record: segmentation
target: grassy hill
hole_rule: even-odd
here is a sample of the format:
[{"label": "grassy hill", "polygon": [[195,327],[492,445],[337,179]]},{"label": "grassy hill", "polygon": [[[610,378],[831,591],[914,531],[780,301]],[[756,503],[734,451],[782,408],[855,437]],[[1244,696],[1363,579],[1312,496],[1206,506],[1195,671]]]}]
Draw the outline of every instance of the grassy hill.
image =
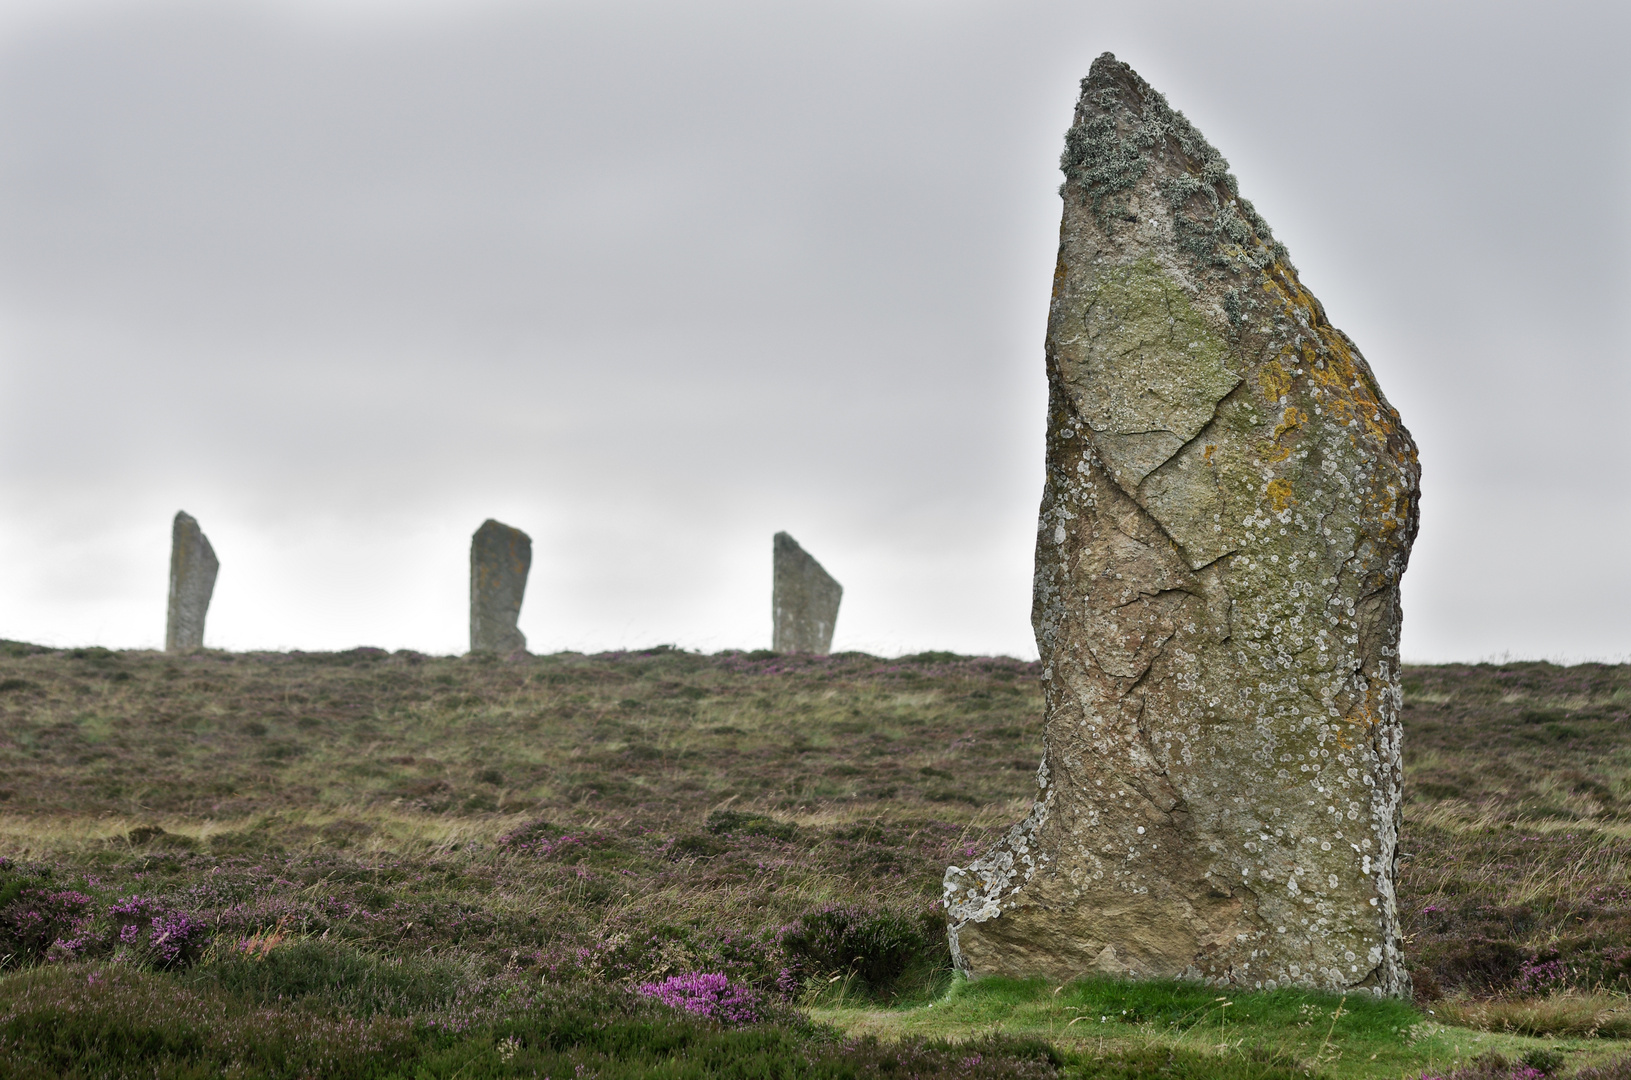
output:
[{"label": "grassy hill", "polygon": [[1406,852],[1400,891],[1419,996],[1415,1007],[1293,992],[1227,995],[1178,984],[952,982],[936,907],[943,866],[966,858],[1025,813],[1040,752],[1041,705],[1034,664],[933,653],[893,660],[670,650],[500,661],[361,649],[335,654],[160,654],[0,644],[0,1076],[563,1076],[1267,1076],[1578,1072],[1631,1049],[1631,874],[1631,668],[1516,664],[1408,668]]}]

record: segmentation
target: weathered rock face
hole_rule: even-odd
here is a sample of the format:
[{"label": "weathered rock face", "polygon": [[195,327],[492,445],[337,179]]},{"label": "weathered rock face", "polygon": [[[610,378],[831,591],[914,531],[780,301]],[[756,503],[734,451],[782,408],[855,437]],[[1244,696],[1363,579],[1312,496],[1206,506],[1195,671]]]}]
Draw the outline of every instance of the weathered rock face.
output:
[{"label": "weathered rock face", "polygon": [[531,562],[531,542],[528,534],[489,518],[473,535],[470,562],[470,651],[475,652],[493,652],[508,654],[525,649],[526,641],[517,624]]},{"label": "weathered rock face", "polygon": [[184,512],[178,512],[173,523],[167,623],[165,648],[167,652],[189,652],[202,648],[205,621],[219,567],[217,558],[196,520]]},{"label": "weathered rock face", "polygon": [[786,532],[779,532],[774,536],[773,603],[773,648],[775,652],[825,655],[829,653],[842,593],[842,586]]},{"label": "weathered rock face", "polygon": [[1066,977],[1096,971],[1136,976],[1200,978],[1245,987],[1300,985],[1403,996],[1410,984],[1399,955],[1394,883],[1400,796],[1399,583],[1417,527],[1417,449],[1353,343],[1330,324],[1212,146],[1129,68],[1106,53],[1090,69],[1066,143],[1063,223],[1046,350],[1050,391],[1046,484],[1039,525],[1033,611],[1046,697],[1045,748],[1033,811],[987,854],[945,875],[953,954],[967,972]]}]

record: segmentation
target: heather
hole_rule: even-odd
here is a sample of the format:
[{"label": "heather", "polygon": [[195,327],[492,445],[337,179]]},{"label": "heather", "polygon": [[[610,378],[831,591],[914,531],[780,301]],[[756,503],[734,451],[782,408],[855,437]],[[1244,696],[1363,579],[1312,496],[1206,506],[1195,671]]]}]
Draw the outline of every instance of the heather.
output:
[{"label": "heather", "polygon": [[1068,987],[953,980],[937,902],[942,868],[981,849],[1023,813],[1040,753],[1041,706],[1034,664],[938,653],[895,659],[655,651],[500,660],[358,650],[336,654],[161,654],[90,649],[60,651],[0,645],[0,1041],[0,1075],[309,1075],[1222,1076],[1451,1074],[1492,1053],[1518,1069],[1537,1046],[1563,1055],[1556,1072],[1615,1068],[1617,1040],[1631,1035],[1631,907],[1625,728],[1631,673],[1622,667],[1521,664],[1407,669],[1405,841],[1399,891],[1416,1005],[1089,979]]},{"label": "heather", "polygon": [[673,1078],[728,1077],[809,1080],[905,1075],[966,1077],[970,1080],[1047,1080],[1058,1075],[1059,1055],[1037,1042],[992,1036],[959,1045],[919,1038],[882,1046],[875,1038],[845,1039],[799,1025],[743,1027],[707,1023],[608,987],[530,989],[491,1009],[477,1032],[455,1032],[387,1017],[334,1016],[253,1006],[230,994],[129,969],[102,969],[73,966],[33,971],[9,980],[0,1014],[0,1076],[77,1078],[131,1076],[270,1078],[319,1077],[652,1077]]},{"label": "heather", "polygon": [[[1568,667],[1533,663],[1406,669],[1406,803],[1399,895],[1417,992],[1425,1001],[1443,996],[1477,999],[1605,994],[1623,997],[1631,988],[1631,753],[1631,668],[1593,664]],[[1631,1034],[1623,1014],[1617,1034]]]}]

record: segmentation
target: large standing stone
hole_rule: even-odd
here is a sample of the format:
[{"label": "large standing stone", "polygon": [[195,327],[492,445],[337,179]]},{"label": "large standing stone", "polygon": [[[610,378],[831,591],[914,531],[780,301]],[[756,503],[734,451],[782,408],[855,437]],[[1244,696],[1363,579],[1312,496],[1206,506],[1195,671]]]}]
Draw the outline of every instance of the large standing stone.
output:
[{"label": "large standing stone", "polygon": [[777,532],[773,539],[774,558],[773,579],[773,650],[782,653],[805,653],[824,655],[829,654],[843,587],[786,532]]},{"label": "large standing stone", "polygon": [[1043,759],[1032,813],[984,856],[945,875],[953,956],[969,974],[1185,976],[1245,987],[1307,986],[1406,995],[1394,886],[1400,799],[1399,584],[1417,528],[1418,452],[1353,342],[1333,327],[1210,144],[1128,67],[1107,54],[1091,66],[1066,143],[1063,222],[1046,349],[1050,393],[1046,482],[1039,524],[1033,608],[1046,705]]},{"label": "large standing stone", "polygon": [[470,616],[470,651],[475,652],[494,652],[506,654],[525,649],[526,641],[517,624],[531,561],[531,542],[528,534],[489,518],[473,535],[471,549]]},{"label": "large standing stone", "polygon": [[166,652],[190,652],[202,648],[206,616],[219,566],[218,559],[196,520],[184,512],[177,512],[173,522],[166,636]]}]

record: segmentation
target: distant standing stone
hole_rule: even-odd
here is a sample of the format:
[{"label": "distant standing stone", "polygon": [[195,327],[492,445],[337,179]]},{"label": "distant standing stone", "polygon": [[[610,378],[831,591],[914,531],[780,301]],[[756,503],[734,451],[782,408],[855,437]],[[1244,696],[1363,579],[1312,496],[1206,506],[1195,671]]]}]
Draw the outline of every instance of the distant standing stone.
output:
[{"label": "distant standing stone", "polygon": [[823,655],[829,654],[843,587],[787,533],[779,532],[774,536],[773,625],[773,650],[782,653],[805,653]]},{"label": "distant standing stone", "polygon": [[202,648],[206,616],[219,566],[217,558],[209,541],[194,518],[184,512],[177,512],[173,523],[166,640],[166,652],[190,652]]},{"label": "distant standing stone", "polygon": [[475,652],[494,652],[507,654],[526,649],[526,641],[517,624],[531,562],[531,540],[523,531],[489,519],[472,536],[470,567],[470,651]]},{"label": "distant standing stone", "polygon": [[1305,987],[1408,997],[1394,887],[1401,799],[1400,582],[1418,526],[1419,467],[1416,446],[1353,341],[1332,325],[1214,148],[1129,67],[1104,54],[1084,81],[1064,154],[1063,219],[1046,346],[1049,399],[1046,476],[1036,547],[1033,610],[1045,700],[1044,751],[1032,813],[982,856],[945,874],[945,898],[955,962],[971,975],[1187,977],[1243,988]]}]

